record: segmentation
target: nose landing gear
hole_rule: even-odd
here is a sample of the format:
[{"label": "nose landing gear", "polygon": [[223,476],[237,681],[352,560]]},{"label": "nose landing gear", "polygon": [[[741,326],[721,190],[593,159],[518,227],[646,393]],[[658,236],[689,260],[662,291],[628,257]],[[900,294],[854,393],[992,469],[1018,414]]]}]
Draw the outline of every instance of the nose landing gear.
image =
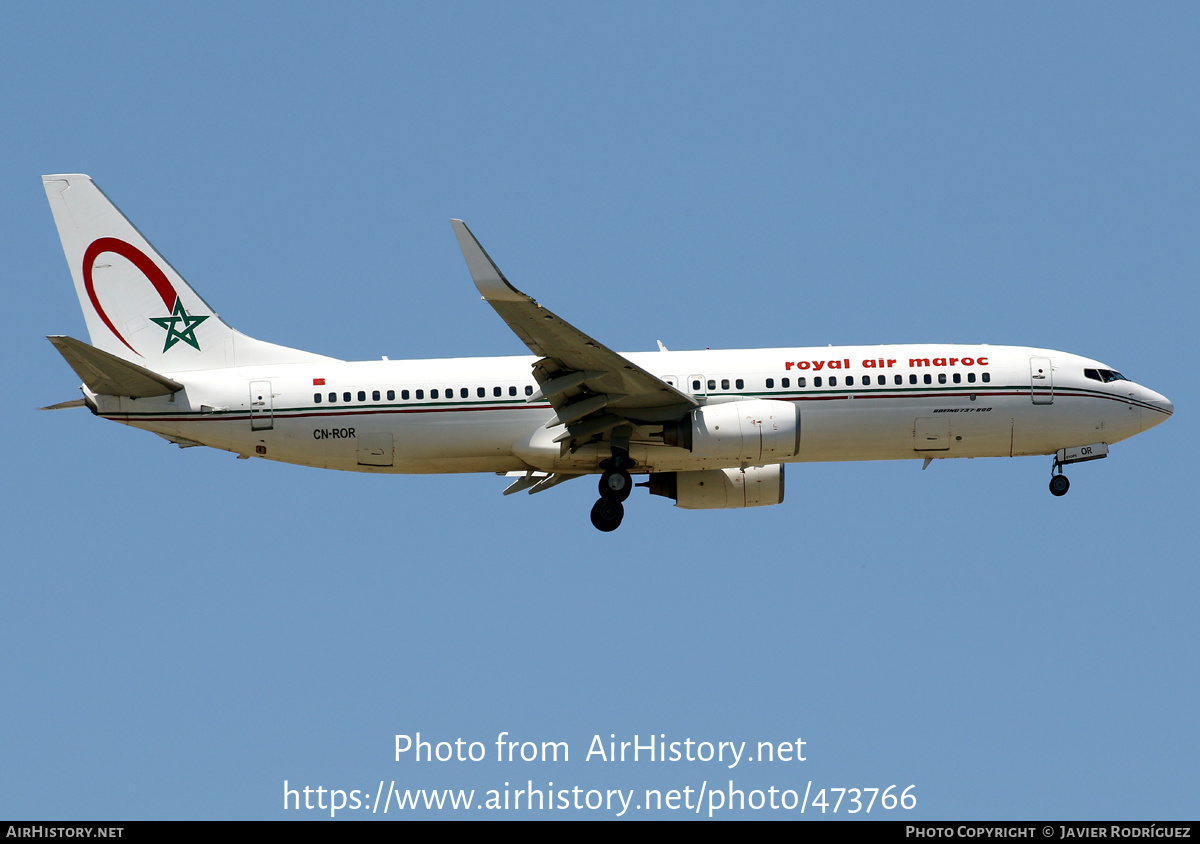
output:
[{"label": "nose landing gear", "polygon": [[1069,489],[1070,483],[1066,476],[1061,474],[1061,465],[1059,469],[1060,474],[1052,475],[1049,485],[1050,492],[1056,496],[1062,496],[1066,494]]},{"label": "nose landing gear", "polygon": [[1066,494],[1070,486],[1070,482],[1063,474],[1063,465],[1101,459],[1108,455],[1108,445],[1104,443],[1094,443],[1089,445],[1059,449],[1055,454],[1049,486],[1050,491],[1055,497],[1060,497]]}]

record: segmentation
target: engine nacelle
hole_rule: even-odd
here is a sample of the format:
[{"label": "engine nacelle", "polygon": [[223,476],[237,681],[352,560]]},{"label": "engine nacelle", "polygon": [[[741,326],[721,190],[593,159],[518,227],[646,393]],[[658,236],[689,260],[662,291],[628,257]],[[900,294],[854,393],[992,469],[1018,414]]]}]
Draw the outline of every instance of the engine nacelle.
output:
[{"label": "engine nacelle", "polygon": [[780,464],[755,467],[651,474],[649,484],[650,493],[675,499],[677,507],[685,509],[723,509],[773,505],[782,503],[784,496],[784,466]]},{"label": "engine nacelle", "polygon": [[702,406],[693,411],[689,418],[664,426],[663,440],[666,444],[689,449],[695,456],[754,463],[767,463],[792,457],[798,453],[801,433],[798,403],[773,400],[746,400]]}]

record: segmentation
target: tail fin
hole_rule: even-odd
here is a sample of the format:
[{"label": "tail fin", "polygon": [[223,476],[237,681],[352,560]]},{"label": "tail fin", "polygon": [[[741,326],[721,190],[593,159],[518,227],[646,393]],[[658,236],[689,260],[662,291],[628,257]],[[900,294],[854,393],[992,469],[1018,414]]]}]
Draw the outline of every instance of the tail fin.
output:
[{"label": "tail fin", "polygon": [[178,372],[246,365],[317,361],[329,358],[256,340],[232,329],[204,301],[85,174],[43,175],[43,182],[84,315],[93,347],[156,372]]}]

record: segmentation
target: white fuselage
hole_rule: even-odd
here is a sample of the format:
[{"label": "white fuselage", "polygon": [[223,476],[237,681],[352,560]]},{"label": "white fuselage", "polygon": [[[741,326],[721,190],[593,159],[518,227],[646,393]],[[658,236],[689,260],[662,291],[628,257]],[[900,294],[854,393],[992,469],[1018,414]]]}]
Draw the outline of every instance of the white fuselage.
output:
[{"label": "white fuselage", "polygon": [[[1128,380],[1099,381],[1083,371],[1105,365],[1073,354],[1021,346],[897,345],[628,353],[628,359],[705,404],[748,398],[799,402],[801,434],[794,462],[1039,455],[1082,444],[1121,441],[1165,420],[1173,408],[1163,396]],[[354,471],[407,473],[542,471],[593,472],[610,451],[606,443],[595,443],[567,452],[552,440],[562,427],[546,428],[555,415],[548,402],[526,400],[538,388],[531,374],[532,356],[422,360],[300,363],[169,373],[186,388],[171,396],[135,399],[93,395],[102,416],[181,441],[301,465]],[[636,427],[629,451],[639,473],[732,468],[739,462],[707,459],[654,439],[662,424]]]}]

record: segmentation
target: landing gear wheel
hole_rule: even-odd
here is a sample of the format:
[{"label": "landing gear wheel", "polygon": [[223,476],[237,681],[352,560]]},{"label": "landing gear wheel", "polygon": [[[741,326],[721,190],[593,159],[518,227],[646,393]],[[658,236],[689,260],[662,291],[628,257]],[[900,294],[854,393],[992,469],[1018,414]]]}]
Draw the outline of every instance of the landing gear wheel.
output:
[{"label": "landing gear wheel", "polygon": [[602,498],[593,505],[591,512],[591,523],[599,530],[605,532],[611,532],[621,525],[624,513],[623,505],[619,502]]},{"label": "landing gear wheel", "polygon": [[612,502],[621,503],[629,497],[633,486],[630,474],[622,469],[608,470],[603,473],[599,482],[599,493],[602,499]]},{"label": "landing gear wheel", "polygon": [[1049,488],[1051,493],[1056,496],[1062,496],[1066,494],[1070,485],[1068,478],[1062,475],[1054,475],[1049,482]]}]

